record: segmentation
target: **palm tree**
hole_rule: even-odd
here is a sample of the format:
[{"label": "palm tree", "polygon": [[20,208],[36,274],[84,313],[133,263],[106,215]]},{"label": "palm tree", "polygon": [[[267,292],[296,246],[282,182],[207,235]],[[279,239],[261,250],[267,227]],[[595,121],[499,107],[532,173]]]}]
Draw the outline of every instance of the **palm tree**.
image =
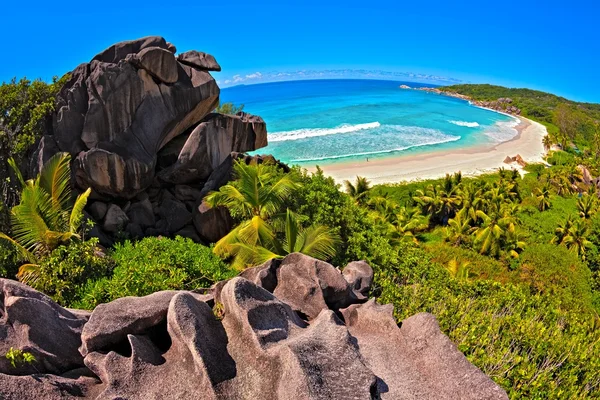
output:
[{"label": "palm tree", "polygon": [[91,188],[79,195],[73,204],[71,204],[70,171],[70,156],[65,153],[58,153],[45,163],[37,177],[26,182],[12,161],[11,162],[17,176],[22,185],[21,202],[11,210],[11,226],[14,238],[10,237],[4,233],[0,233],[0,238],[10,242],[19,252],[23,260],[29,262],[20,267],[18,275],[19,279],[26,283],[33,283],[39,276],[39,262],[60,245],[68,243],[71,239],[80,239],[79,231],[83,218],[83,210],[87,201]]},{"label": "palm tree", "polygon": [[425,219],[417,208],[408,209],[405,207],[401,207],[393,216],[387,220],[388,224],[388,238],[393,242],[411,241],[418,244],[418,242],[415,236],[415,232],[425,229],[427,225]]},{"label": "palm tree", "polygon": [[461,279],[468,280],[470,272],[469,268],[470,262],[466,261],[461,263],[455,258],[447,262],[446,268],[453,277],[457,279]]},{"label": "palm tree", "polygon": [[232,183],[222,186],[218,191],[210,193],[205,199],[211,207],[223,206],[228,208],[233,217],[248,220],[258,216],[263,221],[273,216],[280,211],[284,203],[296,190],[300,188],[301,184],[293,178],[291,174],[279,176],[277,167],[272,165],[252,163],[248,165],[242,161],[236,161],[233,169],[236,180]]},{"label": "palm tree", "polygon": [[521,251],[525,249],[526,243],[522,239],[517,230],[515,224],[509,224],[505,232],[505,236],[503,248],[512,258],[518,258]]},{"label": "palm tree", "polygon": [[446,240],[450,241],[454,246],[458,246],[470,240],[470,236],[472,232],[476,229],[471,226],[472,220],[469,216],[466,208],[464,208],[457,213],[455,217],[448,220],[448,225],[445,232],[445,236]]},{"label": "palm tree", "polygon": [[561,243],[565,245],[569,249],[577,254],[584,260],[586,251],[592,244],[587,238],[590,234],[590,230],[586,223],[587,222],[583,220],[579,220],[574,222],[563,239]]},{"label": "palm tree", "polygon": [[543,145],[546,151],[549,151],[552,146],[553,142],[551,137],[549,136],[551,135],[545,135],[542,141],[543,143]]},{"label": "palm tree", "polygon": [[479,253],[499,257],[503,250],[507,250],[514,255],[510,250],[518,251],[524,244],[517,236],[516,224],[518,221],[514,214],[514,205],[504,205],[497,211],[493,210],[487,214],[480,210],[476,212],[477,217],[481,222],[481,226],[476,229],[474,233],[475,237],[475,244],[479,249]]},{"label": "palm tree", "polygon": [[365,177],[356,176],[356,183],[352,184],[350,181],[346,180],[344,182],[346,188],[346,192],[358,202],[362,202],[371,188],[370,183]]},{"label": "palm tree", "polygon": [[331,229],[316,224],[302,230],[298,221],[298,217],[288,210],[281,213],[284,203],[301,185],[290,174],[280,175],[276,166],[252,163],[248,165],[240,161],[233,166],[236,180],[220,188],[219,192],[213,192],[205,198],[211,207],[226,206],[233,216],[243,220],[233,230],[215,244],[214,251],[217,255],[224,257],[233,257],[232,266],[237,269],[260,264],[272,258],[280,258],[292,252],[300,252],[314,257],[326,259],[334,255],[337,236]]},{"label": "palm tree", "polygon": [[568,195],[572,193],[572,184],[569,179],[564,174],[558,173],[549,180],[554,186],[558,195],[561,196]]},{"label": "palm tree", "polygon": [[549,184],[547,183],[541,188],[536,188],[535,192],[534,194],[537,200],[538,204],[538,208],[540,211],[544,211],[550,208],[551,204],[550,199],[551,197]]},{"label": "palm tree", "polygon": [[[336,254],[336,247],[339,242],[339,237],[333,230],[322,225],[312,225],[306,228],[301,227],[295,214],[288,209],[284,221],[275,221],[272,226],[256,216],[248,221],[244,221],[216,244],[215,252],[221,256],[233,257],[231,264],[232,268],[240,269],[261,264],[273,258],[282,258],[291,253],[298,252],[320,259],[327,259]],[[278,238],[275,225],[282,227],[283,239]]]},{"label": "palm tree", "polygon": [[584,219],[590,219],[595,213],[597,209],[597,196],[587,194],[582,196],[577,199],[577,207],[579,211],[579,215]]},{"label": "palm tree", "polygon": [[574,223],[573,215],[568,215],[566,220],[558,226],[555,230],[555,236],[552,238],[551,243],[558,244],[562,244],[564,239],[569,233],[569,231],[572,227]]},{"label": "palm tree", "polygon": [[447,175],[443,187],[439,185],[429,185],[425,191],[421,190],[417,190],[413,198],[421,207],[423,213],[431,216],[430,221],[431,224],[437,224],[446,225],[449,218],[453,218],[461,203],[461,199],[458,193],[458,188],[454,186],[451,177]]}]

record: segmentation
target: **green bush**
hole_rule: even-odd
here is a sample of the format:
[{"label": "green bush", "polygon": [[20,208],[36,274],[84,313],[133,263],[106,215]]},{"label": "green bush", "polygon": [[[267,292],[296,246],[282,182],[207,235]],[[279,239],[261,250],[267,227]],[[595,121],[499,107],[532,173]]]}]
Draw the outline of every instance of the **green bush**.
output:
[{"label": "green bush", "polygon": [[558,150],[560,151],[555,151],[547,158],[547,162],[552,165],[556,166],[560,166],[571,165],[575,163],[575,159],[574,155],[568,152]]},{"label": "green bush", "polygon": [[64,306],[70,306],[79,299],[80,293],[88,281],[102,278],[110,273],[113,263],[111,258],[102,254],[97,246],[98,241],[95,237],[87,241],[74,241],[67,245],[62,245],[57,248],[39,264],[39,277],[29,283],[32,287],[52,297],[55,301]]},{"label": "green bush", "polygon": [[6,232],[8,228],[8,212],[19,200],[19,184],[15,179],[11,179],[8,158],[14,158],[22,171],[29,161],[27,157],[33,144],[42,136],[51,120],[50,115],[55,108],[55,99],[56,95],[68,80],[70,75],[66,75],[61,78],[54,77],[51,84],[38,80],[31,81],[25,78],[19,80],[13,79],[9,82],[0,85],[0,146],[0,189],[3,199],[4,207],[0,207],[0,231]]},{"label": "green bush", "polygon": [[4,278],[15,279],[16,274],[20,265],[18,259],[18,255],[14,247],[10,244],[4,241],[0,241],[0,277]]},{"label": "green bush", "polygon": [[545,294],[553,297],[555,303],[564,309],[570,309],[588,311],[592,309],[591,274],[589,268],[582,262],[577,255],[563,246],[542,243],[529,245],[521,255],[521,280],[530,286],[534,293]]},{"label": "green bush", "polygon": [[112,254],[115,265],[112,276],[88,283],[80,302],[74,305],[79,308],[91,309],[101,303],[128,296],[142,296],[163,290],[190,290],[203,287],[208,287],[214,283],[234,276],[236,272],[230,269],[213,253],[211,248],[195,243],[191,240],[180,237],[173,239],[149,237],[135,243],[127,241],[116,246]]},{"label": "green bush", "polygon": [[[600,385],[600,333],[592,314],[563,311],[551,295],[532,295],[526,286],[504,285],[488,281],[469,281],[452,279],[442,267],[430,262],[426,254],[414,249],[402,252],[401,265],[391,265],[376,271],[375,281],[380,293],[379,303],[394,303],[396,319],[400,321],[419,312],[429,312],[435,315],[443,332],[448,335],[468,359],[507,391],[511,399],[564,399],[598,398]],[[407,275],[402,272],[408,270],[412,271]]]}]

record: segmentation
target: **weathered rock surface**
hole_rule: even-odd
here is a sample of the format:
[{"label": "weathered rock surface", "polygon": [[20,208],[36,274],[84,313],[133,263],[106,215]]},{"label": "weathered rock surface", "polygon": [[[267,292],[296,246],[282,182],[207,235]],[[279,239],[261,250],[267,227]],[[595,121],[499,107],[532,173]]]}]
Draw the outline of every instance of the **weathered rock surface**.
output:
[{"label": "weathered rock surface", "polygon": [[[0,355],[0,373],[5,374],[18,375],[38,373],[47,373],[60,374],[71,369],[83,367],[83,358],[78,349],[81,343],[81,333],[87,318],[75,314],[59,306],[48,297],[18,282],[0,278]],[[19,349],[33,354],[37,361],[34,365],[28,364],[18,365],[15,369],[4,356],[10,348]]]},{"label": "weathered rock surface", "polygon": [[210,114],[198,125],[191,132],[179,153],[177,160],[172,166],[161,171],[158,176],[164,182],[175,184],[183,184],[198,181],[205,181],[216,168],[223,163],[232,152],[241,152],[254,148],[260,148],[266,146],[266,126],[263,120],[259,117],[252,116],[245,113],[239,113],[235,116],[216,114]]},{"label": "weathered rock surface", "polygon": [[190,51],[179,54],[177,58],[179,62],[196,68],[201,70],[214,71],[222,71],[220,66],[212,55],[205,53],[192,50]]},{"label": "weathered rock surface", "polygon": [[126,297],[97,307],[91,314],[61,308],[45,296],[21,284],[0,279],[3,307],[2,331],[4,335],[0,345],[4,351],[10,346],[34,352],[38,361],[31,366],[15,369],[0,361],[0,399],[34,398],[39,399],[243,399],[507,399],[506,393],[467,360],[441,331],[431,314],[419,314],[404,320],[399,327],[393,317],[391,305],[382,306],[365,299],[374,271],[364,262],[351,263],[342,272],[328,264],[300,254],[292,254],[281,260],[274,260],[243,272],[239,277],[217,284],[202,294],[186,291],[165,291],[142,297]]},{"label": "weathered rock surface", "polygon": [[[97,223],[93,233],[104,240],[119,232],[135,236],[155,234],[174,235],[181,231],[193,238],[206,237],[198,233],[190,215],[209,191],[216,190],[231,177],[230,173],[212,176],[215,171],[227,162],[232,152],[246,152],[267,146],[266,125],[261,118],[250,114],[224,115],[213,113],[219,102],[219,88],[209,71],[220,71],[221,67],[212,55],[192,50],[175,56],[176,48],[161,37],[154,36],[115,44],[97,55],[89,62],[80,65],[70,73],[70,78],[58,95],[51,126],[37,145],[30,163],[30,173],[36,173],[44,162],[59,151],[70,153],[72,157],[73,183],[77,191],[93,188],[91,199],[106,203],[109,211],[113,205],[121,206],[129,199],[133,203],[131,211],[123,209],[127,216],[115,220],[114,215],[99,209],[91,210],[92,200],[87,210]],[[160,205],[164,191],[171,191],[185,207],[184,217],[169,221],[174,212],[148,213],[149,207],[141,198]],[[210,217],[224,217],[218,222],[225,227],[229,223],[228,215],[221,213]],[[210,240],[218,240],[221,236],[212,234]],[[182,184],[194,188],[186,191]],[[177,203],[176,211],[184,211]]]}]

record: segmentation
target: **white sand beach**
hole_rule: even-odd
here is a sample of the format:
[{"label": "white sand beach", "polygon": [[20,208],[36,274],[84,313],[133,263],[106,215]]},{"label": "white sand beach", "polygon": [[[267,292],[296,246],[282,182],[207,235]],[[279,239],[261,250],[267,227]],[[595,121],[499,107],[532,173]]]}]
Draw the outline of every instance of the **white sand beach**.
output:
[{"label": "white sand beach", "polygon": [[[516,128],[519,133],[513,139],[490,147],[475,147],[453,150],[432,152],[427,154],[411,155],[361,161],[355,161],[320,166],[326,174],[332,176],[339,184],[345,180],[354,180],[357,175],[367,177],[372,184],[389,183],[439,178],[448,173],[462,172],[463,176],[474,176],[495,171],[501,167],[522,169],[516,162],[509,164],[503,163],[507,156],[513,157],[519,154],[527,163],[542,162],[546,152],[542,143],[542,139],[547,133],[546,128],[541,124],[523,117],[518,117],[521,122]],[[315,171],[316,167],[310,167],[308,171]]]}]

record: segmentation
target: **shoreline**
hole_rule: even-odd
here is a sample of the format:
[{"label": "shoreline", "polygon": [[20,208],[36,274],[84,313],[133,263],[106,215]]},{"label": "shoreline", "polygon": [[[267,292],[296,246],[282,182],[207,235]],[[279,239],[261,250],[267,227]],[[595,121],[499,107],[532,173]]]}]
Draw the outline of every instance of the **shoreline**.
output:
[{"label": "shoreline", "polygon": [[[520,124],[515,127],[517,135],[509,140],[498,144],[482,145],[460,149],[441,150],[412,155],[402,155],[377,159],[369,161],[350,161],[342,163],[319,165],[326,175],[333,177],[338,184],[346,180],[354,181],[356,176],[366,177],[373,184],[394,183],[443,178],[448,173],[460,172],[465,176],[476,176],[496,171],[501,168],[522,170],[521,166],[515,162],[508,164],[503,162],[508,157],[514,157],[520,155],[526,163],[544,162],[543,158],[546,153],[542,141],[547,132],[546,128],[542,124],[520,116],[510,115],[520,120]],[[316,172],[316,166],[305,168],[310,172]],[[497,110],[486,108],[497,113]]]}]

